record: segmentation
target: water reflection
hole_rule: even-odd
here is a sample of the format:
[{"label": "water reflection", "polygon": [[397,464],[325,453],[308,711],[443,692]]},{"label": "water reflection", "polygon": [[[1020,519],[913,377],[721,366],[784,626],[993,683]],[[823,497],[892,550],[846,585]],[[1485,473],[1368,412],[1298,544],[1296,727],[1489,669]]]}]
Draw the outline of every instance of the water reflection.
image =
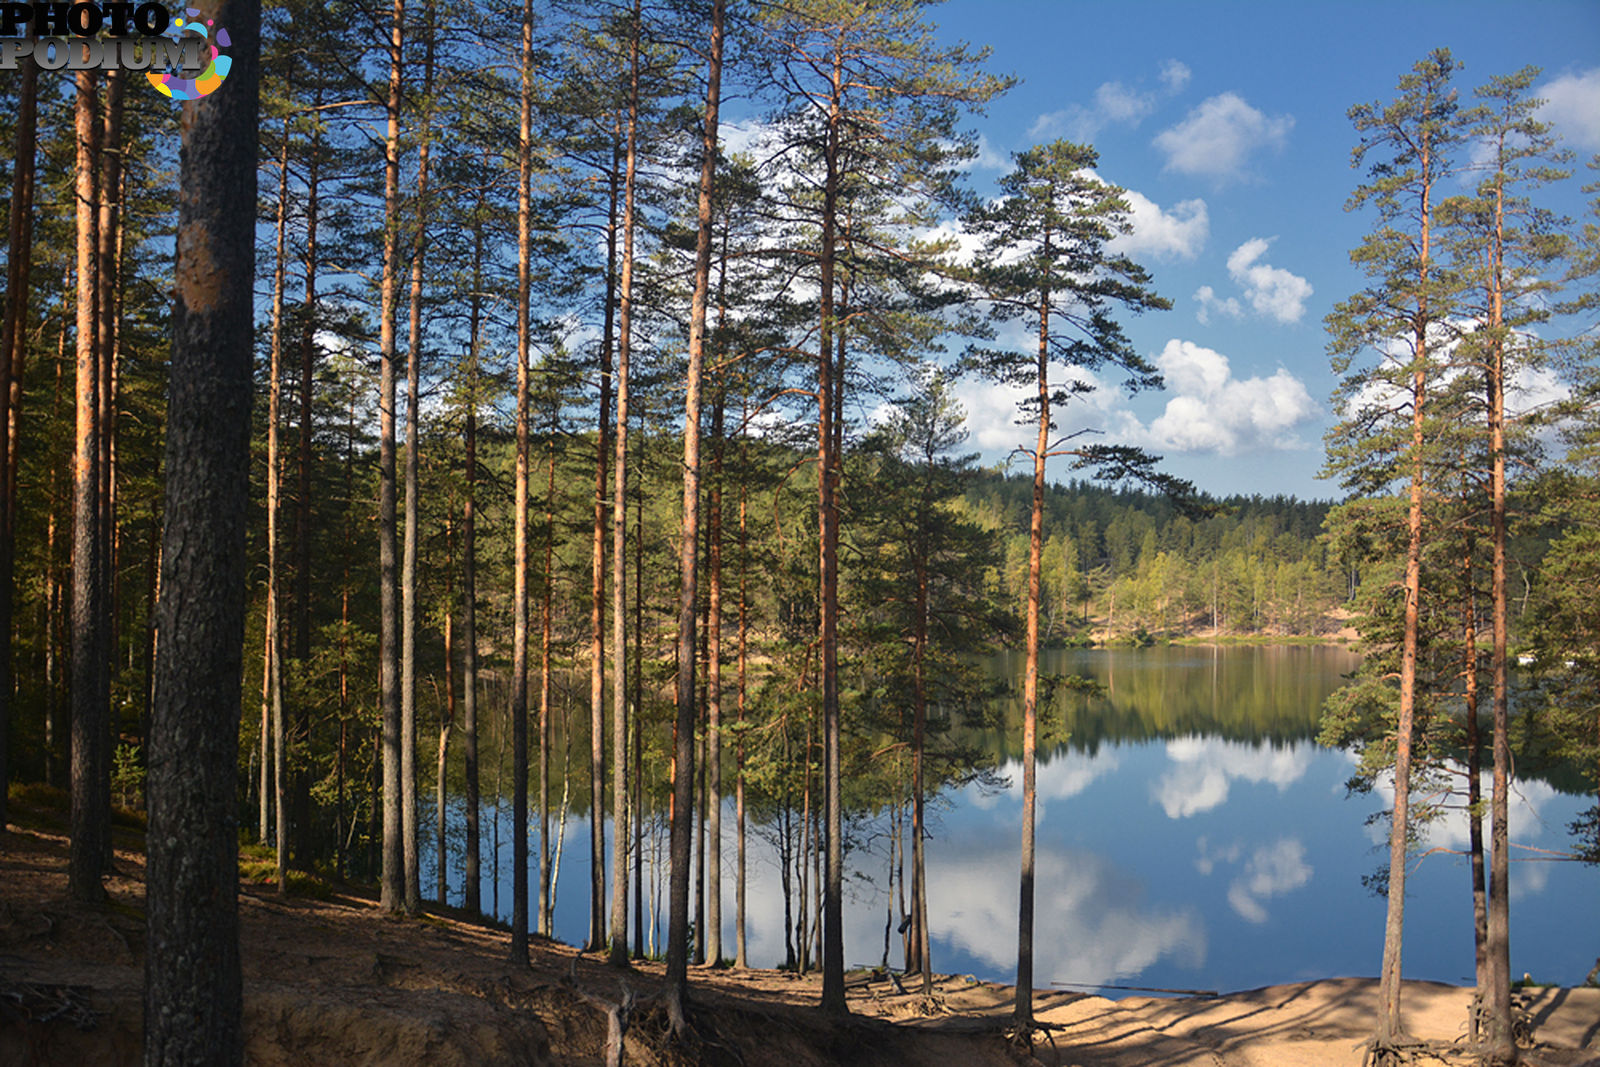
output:
[{"label": "water reflection", "polygon": [[1304,775],[1309,765],[1313,746],[1309,743],[1280,747],[1269,745],[1253,746],[1211,737],[1188,737],[1166,742],[1166,752],[1173,765],[1152,787],[1152,794],[1169,818],[1178,819],[1216,808],[1227,802],[1231,781],[1270,782],[1281,793]]},{"label": "water reflection", "polygon": [[[1381,957],[1383,904],[1360,884],[1386,857],[1386,824],[1365,819],[1389,806],[1393,788],[1381,781],[1370,797],[1346,797],[1351,757],[1313,743],[1321,705],[1356,660],[1341,650],[1308,647],[1054,652],[1044,663],[1050,673],[1087,675],[1105,686],[1099,698],[1058,688],[1045,714],[1049,743],[1040,756],[1036,952],[1038,981],[1243,989],[1316,977],[1375,974]],[[967,787],[941,798],[928,845],[934,968],[1005,982],[1014,978],[1020,809],[1020,699],[997,708],[1004,726],[972,727],[962,737],[994,752],[1008,788]],[[1539,902],[1513,910],[1513,971],[1580,983],[1598,950],[1600,871],[1570,863],[1514,862],[1513,902]],[[1406,976],[1458,982],[1471,977],[1471,910],[1466,859],[1441,852],[1420,861],[1409,881]],[[851,964],[899,963],[898,903],[888,892],[889,855],[883,819],[866,818],[852,833],[845,898],[845,955]],[[751,963],[771,967],[785,959],[783,892],[773,845],[751,828],[747,931]],[[1559,849],[1581,800],[1540,781],[1522,781],[1512,802],[1512,837],[1519,844]],[[568,832],[556,920],[559,938],[582,942],[587,911],[587,834]],[[1424,850],[1465,848],[1466,814],[1450,809],[1424,829]],[[724,812],[724,946],[733,944],[733,817]],[[647,916],[664,907],[659,841],[646,842]],[[501,868],[500,911],[510,914],[510,873]],[[1020,657],[999,657],[990,666],[998,675],[1021,667]]]}]

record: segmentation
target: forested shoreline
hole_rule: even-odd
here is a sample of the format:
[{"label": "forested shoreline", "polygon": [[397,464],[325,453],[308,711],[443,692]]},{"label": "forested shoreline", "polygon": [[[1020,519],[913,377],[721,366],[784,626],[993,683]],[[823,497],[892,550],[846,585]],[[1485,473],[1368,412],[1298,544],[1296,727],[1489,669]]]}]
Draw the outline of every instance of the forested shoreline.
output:
[{"label": "forested shoreline", "polygon": [[[1527,733],[1572,767],[1599,765],[1593,370],[1597,231],[1539,208],[1539,187],[1573,178],[1554,136],[1535,116],[1529,71],[1490,80],[1470,108],[1443,50],[1403,77],[1397,101],[1351,111],[1368,177],[1351,198],[1378,223],[1352,258],[1369,281],[1327,320],[1340,387],[1326,466],[1345,498],[1209,497],[1142,449],[1059,432],[1058,414],[1094,391],[1082,368],[1124,375],[1128,394],[1163,385],[1118,321],[1172,306],[1117,242],[1133,225],[1124,191],[1099,179],[1094,148],[1059,140],[1018,153],[988,200],[968,187],[976,117],[1010,85],[977,49],[935,43],[924,4],[566,4],[475,12],[519,33],[465,41],[461,15],[418,0],[382,12],[293,1],[264,13],[256,173],[253,395],[245,535],[244,647],[234,798],[243,840],[269,848],[281,892],[294,869],[378,883],[388,913],[449,901],[445,868],[462,870],[466,909],[486,907],[483,811],[514,798],[512,958],[526,963],[529,933],[552,934],[553,837],[574,805],[589,812],[589,949],[625,967],[644,945],[644,821],[672,813],[667,988],[677,1031],[688,960],[744,964],[745,841],[768,837],[798,904],[787,965],[823,970],[823,1009],[843,1012],[842,881],[849,814],[894,809],[904,969],[931,990],[923,805],[942,789],[992,770],[951,728],[992,714],[999,695],[974,662],[994,649],[1022,650],[1023,834],[1016,1027],[1031,1031],[1033,778],[1039,708],[1065,679],[1040,677],[1038,650],[1049,645],[1359,638],[1364,673],[1330,705],[1324,739],[1362,751],[1362,774],[1423,785],[1461,754],[1474,814],[1490,811],[1493,863],[1504,860],[1511,671],[1526,653]],[[139,807],[161,699],[162,656],[163,540],[187,515],[165,510],[172,338],[186,320],[171,305],[181,199],[171,102],[115,71],[59,77],[29,67],[0,88],[9,228],[1,398],[5,400],[0,761],[10,782],[52,782],[73,792],[75,893],[94,899],[112,801]],[[954,388],[961,374],[1023,389],[1011,466],[980,468]],[[1509,978],[1482,958],[1483,1038],[1504,1056]],[[1394,912],[1376,1057],[1397,1054],[1399,917]],[[1479,880],[1484,951],[1504,940],[1507,883],[1499,868]],[[1403,905],[1410,784],[1395,795],[1391,908]],[[721,855],[723,798],[733,798],[737,855]],[[1594,817],[1576,827],[1575,857],[1596,858]],[[451,805],[466,813],[460,852],[444,852]],[[432,840],[437,884],[421,885],[419,849]],[[1522,403],[1530,374],[1555,398]]]}]

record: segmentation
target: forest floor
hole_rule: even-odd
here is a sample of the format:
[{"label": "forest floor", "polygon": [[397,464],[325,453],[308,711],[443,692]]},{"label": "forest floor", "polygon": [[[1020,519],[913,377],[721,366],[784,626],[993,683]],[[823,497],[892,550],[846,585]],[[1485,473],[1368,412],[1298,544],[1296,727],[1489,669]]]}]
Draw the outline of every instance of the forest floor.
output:
[{"label": "forest floor", "polygon": [[[534,939],[530,969],[507,964],[509,933],[444,911],[409,920],[384,918],[371,897],[353,891],[279,897],[271,886],[245,884],[240,895],[247,1062],[254,1064],[590,1064],[603,1062],[607,1025],[605,1001],[617,1002],[624,985],[638,998],[626,1036],[627,1064],[931,1065],[957,1067],[1036,1063],[1066,1067],[1284,1067],[1359,1064],[1376,1013],[1375,982],[1337,978],[1212,998],[1138,998],[1115,1001],[1077,993],[1040,991],[1034,1002],[1040,1029],[1029,1058],[1006,1041],[1013,990],[952,975],[940,978],[931,999],[899,991],[887,976],[856,972],[847,981],[851,1017],[830,1022],[818,1012],[819,980],[771,970],[692,970],[690,1014],[696,1037],[685,1046],[667,1040],[665,1012],[652,998],[663,982],[660,963],[642,963],[625,975],[566,945]],[[14,804],[18,821],[0,831],[0,1064],[138,1064],[144,957],[143,835],[126,826],[116,830],[116,874],[107,879],[110,905],[90,908],[67,899],[64,813]],[[1532,1035],[1525,1062],[1546,1065],[1600,1065],[1600,989],[1543,989],[1518,993]],[[1413,1034],[1443,1050],[1461,1035],[1471,991],[1442,985],[1407,983],[1405,1014]],[[1461,1046],[1422,1062],[1471,1062]]]}]

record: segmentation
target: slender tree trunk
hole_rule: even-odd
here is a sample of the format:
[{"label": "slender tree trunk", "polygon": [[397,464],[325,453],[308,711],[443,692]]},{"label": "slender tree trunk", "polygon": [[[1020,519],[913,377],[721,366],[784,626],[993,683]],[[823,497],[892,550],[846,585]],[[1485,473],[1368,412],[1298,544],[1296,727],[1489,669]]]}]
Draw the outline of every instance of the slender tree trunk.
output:
[{"label": "slender tree trunk", "polygon": [[71,846],[69,865],[69,890],[75,899],[94,902],[104,898],[101,874],[109,838],[109,808],[102,782],[108,775],[109,759],[107,752],[109,705],[101,663],[107,652],[103,619],[103,541],[99,534],[100,412],[96,346],[97,156],[97,81],[93,71],[78,71],[76,77],[75,127],[76,131],[77,269],[76,345],[76,447],[74,465],[73,600],[72,611]]},{"label": "slender tree trunk", "polygon": [[[590,685],[590,729],[591,847],[589,927],[586,951],[599,951],[605,943],[604,887],[604,746],[605,558],[608,439],[610,412],[612,321],[612,295],[608,290],[605,329],[601,351],[601,386],[597,419],[595,487],[594,491],[591,570]],[[625,218],[622,224],[631,230],[631,219]]]},{"label": "slender tree trunk", "polygon": [[[1404,582],[1404,618],[1394,780],[1395,797],[1390,830],[1388,885],[1384,951],[1380,981],[1380,1016],[1375,1047],[1380,1058],[1402,1041],[1405,1032],[1400,1012],[1402,967],[1401,960],[1407,866],[1410,791],[1420,629],[1421,576],[1423,535],[1425,412],[1429,347],[1426,324],[1429,320],[1427,292],[1430,270],[1431,185],[1424,185],[1421,200],[1419,326],[1413,338],[1415,367],[1412,376],[1411,470],[1407,519],[1407,558]],[[1430,145],[1425,133],[1419,163],[1424,175],[1432,175]]]},{"label": "slender tree trunk", "polygon": [[243,1059],[242,988],[237,927],[237,752],[245,605],[245,555],[252,369],[259,9],[254,0],[220,0],[201,9],[233,31],[232,64],[224,90],[183,106],[171,386],[167,412],[165,531],[155,706],[152,711],[148,790],[147,949],[144,1002],[144,1063],[149,1064],[238,1064]]},{"label": "slender tree trunk", "polygon": [[514,560],[512,688],[510,713],[513,737],[513,883],[511,961],[518,966],[528,966],[528,875],[527,630],[528,623],[527,556],[527,526],[529,455],[529,428],[528,424],[531,275],[531,209],[530,190],[532,146],[533,0],[524,0],[523,6],[518,157],[517,374],[516,447],[514,502]]},{"label": "slender tree trunk", "polygon": [[725,394],[719,383],[712,414],[713,472],[708,498],[708,532],[707,685],[706,782],[707,810],[706,901],[706,962],[715,967],[722,960],[721,859],[721,824],[722,622],[722,479],[724,461],[724,414]]},{"label": "slender tree trunk", "polygon": [[465,820],[464,896],[466,909],[475,914],[481,913],[481,891],[480,792],[478,755],[475,502],[477,461],[476,452],[478,389],[477,364],[481,306],[482,223],[475,228],[474,282],[470,316],[470,352],[467,390],[465,496],[463,507],[463,697]]},{"label": "slender tree trunk", "polygon": [[1510,782],[1508,644],[1506,452],[1505,417],[1505,353],[1503,304],[1504,170],[1496,181],[1488,331],[1491,339],[1488,385],[1488,408],[1491,462],[1491,496],[1492,732],[1493,774],[1490,821],[1490,877],[1486,940],[1489,989],[1487,1051],[1491,1063],[1508,1064],[1518,1061],[1510,1000],[1509,927],[1509,839],[1508,818]]},{"label": "slender tree trunk", "polygon": [[[1038,419],[1034,454],[1033,487],[1030,528],[1024,695],[1023,784],[1019,910],[1019,941],[1014,1016],[1015,1027],[1024,1034],[1031,1031],[1034,1024],[1032,1008],[1035,899],[1035,861],[1036,751],[1043,508],[1046,464],[1050,441],[1049,336],[1051,305],[1048,285],[1040,290],[1037,363]],[[1049,262],[1052,233],[1045,231],[1042,259]]]},{"label": "slender tree trunk", "polygon": [[553,937],[553,860],[549,843],[549,799],[550,777],[549,757],[551,744],[553,663],[552,659],[553,625],[552,613],[555,506],[555,432],[553,424],[547,439],[547,460],[541,605],[541,658],[539,703],[540,743],[540,897],[538,929],[546,937]]},{"label": "slender tree trunk", "polygon": [[13,700],[12,628],[14,584],[17,442],[26,340],[26,328],[31,249],[35,154],[38,67],[30,60],[24,61],[15,126],[12,194],[8,222],[7,293],[0,336],[0,831],[6,826],[10,772],[9,739]]},{"label": "slender tree trunk", "polygon": [[723,37],[724,0],[713,0],[698,194],[695,275],[689,322],[689,353],[684,422],[682,520],[680,539],[680,587],[678,608],[674,796],[672,812],[670,910],[666,973],[668,1010],[674,1032],[681,1035],[688,1029],[684,1011],[687,988],[690,854],[693,812],[695,697],[695,650],[699,481],[700,394],[710,270]]},{"label": "slender tree trunk", "polygon": [[644,539],[642,487],[642,471],[634,474],[635,483],[634,578],[634,653],[636,666],[632,679],[634,718],[633,741],[633,866],[634,918],[635,935],[632,947],[634,958],[642,958],[645,939],[644,919],[643,844],[646,796],[644,786],[643,730],[639,716],[643,705],[643,671],[637,666],[643,663],[643,628],[644,606],[643,582],[644,562]]},{"label": "slender tree trunk", "polygon": [[[103,645],[99,664],[101,692],[106,694],[107,715],[104,754],[106,766],[100,778],[107,812],[111,804],[109,764],[121,733],[120,713],[110,699],[111,682],[119,667],[117,628],[119,593],[116,452],[119,319],[119,256],[122,117],[126,72],[116,70],[105,73],[104,108],[100,116],[98,210],[95,284],[99,290],[95,300],[99,419],[99,535],[101,539],[101,602]],[[108,871],[114,863],[110,833],[105,837],[105,863]]]},{"label": "slender tree trunk", "polygon": [[846,1015],[842,918],[842,798],[840,788],[840,732],[837,663],[838,583],[838,526],[836,501],[839,471],[834,422],[843,415],[835,407],[833,340],[836,328],[834,298],[837,239],[836,232],[840,181],[840,133],[843,84],[841,47],[835,44],[826,135],[820,265],[820,313],[818,359],[818,485],[820,616],[826,880],[821,918],[823,975],[821,1005],[828,1015]]},{"label": "slender tree trunk", "polygon": [[[312,142],[308,152],[306,184],[306,246],[304,266],[303,317],[300,344],[299,421],[295,523],[292,657],[304,665],[310,656],[311,567],[311,470],[313,381],[316,324],[317,230],[321,124],[314,116]],[[290,822],[295,828],[292,860],[307,868],[318,848],[313,829],[311,794],[312,768],[304,760],[291,776]],[[310,749],[312,720],[309,701],[301,699],[294,708],[294,731]],[[323,91],[319,84],[312,99],[320,106]]]},{"label": "slender tree trunk", "polygon": [[428,210],[428,192],[434,57],[433,6],[431,0],[425,6],[425,55],[422,94],[423,104],[415,198],[416,213],[413,237],[408,342],[404,534],[401,581],[401,636],[402,816],[405,877],[405,912],[412,916],[421,912],[417,747],[416,686],[416,572],[418,531],[420,426],[421,310]]},{"label": "slender tree trunk", "polygon": [[629,88],[623,222],[624,247],[621,265],[617,381],[615,460],[612,524],[612,645],[613,649],[612,776],[613,846],[612,869],[612,905],[609,961],[613,966],[628,967],[627,918],[628,859],[627,838],[627,712],[625,548],[629,402],[638,115],[639,103],[641,4],[635,0],[630,33]]},{"label": "slender tree trunk", "polygon": [[399,213],[399,128],[402,97],[404,0],[393,0],[389,44],[390,70],[386,102],[385,175],[385,216],[380,321],[380,483],[379,506],[380,574],[380,695],[382,719],[383,825],[381,907],[385,913],[398,913],[404,908],[405,876],[402,842],[402,738],[397,570],[395,419],[397,347],[394,322],[397,308]]},{"label": "slender tree trunk", "polygon": [[[303,662],[309,658],[311,646],[311,568],[312,564],[311,499],[314,381],[318,314],[317,282],[319,261],[318,236],[321,148],[321,122],[314,121],[307,161],[306,192],[306,246],[304,264],[303,319],[300,343],[300,364],[295,553],[295,608],[294,657]],[[318,106],[322,101],[322,89],[319,84],[313,97]]]},{"label": "slender tree trunk", "polygon": [[745,740],[743,726],[746,720],[748,645],[748,595],[747,470],[747,450],[744,429],[749,413],[741,409],[741,440],[739,515],[739,589],[737,655],[737,721],[741,728],[737,734],[735,800],[737,864],[735,906],[736,967],[742,970],[748,967],[746,928],[746,900],[747,878],[745,788]]},{"label": "slender tree trunk", "polygon": [[282,346],[287,202],[290,135],[290,119],[286,116],[283,121],[271,320],[267,446],[267,560],[265,686],[270,695],[273,763],[273,804],[277,829],[275,864],[276,891],[280,897],[287,894],[287,868],[291,843],[290,824],[287,816],[286,773],[286,736],[282,698],[279,586],[279,517],[281,474],[279,446],[282,382]]},{"label": "slender tree trunk", "polygon": [[1487,908],[1481,809],[1481,775],[1482,749],[1479,720],[1480,704],[1477,640],[1477,608],[1473,540],[1469,534],[1463,560],[1463,583],[1467,597],[1463,634],[1464,658],[1464,708],[1467,775],[1469,847],[1473,909],[1475,994],[1469,1017],[1469,1038],[1475,1042],[1482,1039],[1482,1014],[1488,1003]]},{"label": "slender tree trunk", "polygon": [[916,569],[915,629],[913,647],[914,672],[913,677],[912,815],[911,823],[912,855],[912,931],[917,973],[921,974],[921,991],[925,997],[932,994],[931,948],[926,899],[926,871],[924,845],[925,829],[925,782],[924,773],[927,696],[925,659],[928,641],[928,597],[929,583],[925,553],[921,553]]},{"label": "slender tree trunk", "polygon": [[448,904],[446,803],[447,799],[447,758],[450,739],[456,719],[457,703],[454,670],[454,541],[452,524],[447,512],[445,523],[446,547],[446,582],[444,628],[444,656],[446,705],[441,714],[436,770],[435,810],[436,882],[436,900],[441,907]]}]

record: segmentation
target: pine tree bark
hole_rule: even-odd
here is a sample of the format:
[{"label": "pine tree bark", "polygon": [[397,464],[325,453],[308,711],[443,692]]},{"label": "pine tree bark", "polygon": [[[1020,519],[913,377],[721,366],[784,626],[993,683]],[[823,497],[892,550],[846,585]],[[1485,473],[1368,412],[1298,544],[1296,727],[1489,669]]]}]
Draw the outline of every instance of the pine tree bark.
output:
[{"label": "pine tree bark", "polygon": [[1389,848],[1389,866],[1384,949],[1380,978],[1380,1020],[1375,1042],[1380,1054],[1405,1039],[1401,1013],[1402,945],[1407,867],[1410,791],[1420,638],[1425,477],[1423,452],[1426,442],[1426,428],[1430,318],[1428,288],[1431,269],[1432,186],[1435,162],[1431,134],[1425,127],[1421,134],[1418,149],[1418,165],[1424,177],[1420,188],[1417,326],[1413,336],[1412,415],[1410,438],[1410,475],[1406,527],[1407,549],[1404,582],[1404,613],[1396,736],[1396,757]]},{"label": "pine tree bark", "polygon": [[254,236],[260,15],[256,0],[216,0],[201,9],[230,30],[232,68],[219,91],[183,106],[175,307],[165,461],[166,489],[156,693],[150,742],[144,1050],[145,1064],[235,1064],[243,1061],[242,994],[237,922],[237,751],[245,604],[245,547],[252,378]]},{"label": "pine tree bark", "polygon": [[[286,268],[285,255],[290,135],[290,119],[286,116],[283,122],[272,299],[267,430],[267,489],[266,512],[268,565],[267,572],[264,679],[270,706],[274,822],[277,828],[275,864],[276,890],[280,897],[287,895],[287,870],[291,847],[290,821],[287,812],[287,742],[282,695],[279,584],[279,519],[281,484],[279,432],[281,414],[283,305]],[[264,780],[266,762],[263,758]]]},{"label": "pine tree bark", "polygon": [[1486,937],[1487,973],[1489,987],[1487,1052],[1490,1063],[1509,1064],[1518,1060],[1510,995],[1509,930],[1509,799],[1510,779],[1508,643],[1506,449],[1504,295],[1504,167],[1496,175],[1494,194],[1494,228],[1491,242],[1489,332],[1491,347],[1487,379],[1491,469],[1490,495],[1492,552],[1491,579],[1492,647],[1492,783],[1490,822],[1490,878]]},{"label": "pine tree bark", "polygon": [[833,345],[836,323],[834,306],[839,200],[843,78],[841,44],[835,44],[824,150],[824,174],[820,265],[820,311],[818,353],[818,478],[820,645],[821,659],[824,805],[826,872],[821,919],[823,976],[821,1005],[826,1014],[846,1015],[842,920],[842,810],[840,784],[840,731],[837,669],[838,569],[837,487],[839,458],[836,447],[836,390]]},{"label": "pine tree bark", "polygon": [[697,233],[694,286],[691,303],[684,425],[682,514],[679,549],[680,581],[677,627],[677,658],[674,781],[670,852],[671,863],[669,932],[666,965],[666,998],[673,1031],[681,1035],[688,1030],[684,1010],[687,991],[690,853],[692,836],[695,745],[695,647],[698,547],[700,380],[703,365],[707,304],[710,276],[714,184],[717,154],[723,38],[724,0],[713,0],[701,145],[702,156],[697,205]]},{"label": "pine tree bark", "polygon": [[71,845],[69,863],[69,890],[75,899],[93,902],[105,899],[101,876],[109,840],[108,752],[109,700],[102,662],[108,650],[105,638],[103,606],[103,539],[100,535],[100,381],[97,358],[97,201],[98,88],[94,71],[78,71],[75,96],[77,277],[76,294],[76,446],[74,460],[74,503],[71,680]]},{"label": "pine tree bark", "polygon": [[469,319],[470,345],[467,387],[463,521],[463,750],[465,805],[464,905],[473,914],[481,913],[480,773],[478,751],[477,690],[476,563],[476,448],[478,392],[478,345],[482,306],[481,264],[483,256],[483,230],[481,222],[475,227],[474,277]]},{"label": "pine tree bark", "polygon": [[425,6],[425,55],[422,91],[423,107],[416,185],[408,332],[404,535],[401,580],[401,733],[402,825],[404,860],[404,910],[413,916],[421,913],[418,780],[417,776],[416,657],[416,578],[419,494],[420,430],[421,309],[426,242],[434,46],[432,23],[433,7],[431,0]]},{"label": "pine tree bark", "polygon": [[[101,780],[106,810],[110,811],[110,761],[122,729],[117,705],[110,701],[111,684],[120,669],[119,644],[117,634],[119,593],[116,454],[120,315],[119,255],[122,118],[127,73],[115,70],[104,73],[105,89],[97,149],[98,183],[95,284],[98,290],[95,300],[99,419],[99,523],[101,576],[102,650],[99,687],[106,695],[107,714],[104,753],[106,764]],[[114,862],[109,831],[105,839],[105,864],[108,871]]]},{"label": "pine tree bark", "polygon": [[7,292],[0,335],[0,830],[6,825],[10,775],[9,739],[13,698],[12,627],[14,588],[17,434],[23,376],[31,251],[35,159],[38,67],[30,60],[24,61],[15,120],[13,178],[7,235]]},{"label": "pine tree bark", "polygon": [[533,10],[531,0],[524,0],[522,11],[518,158],[517,229],[518,253],[517,278],[517,397],[516,426],[512,686],[510,711],[513,739],[513,881],[511,963],[525,967],[528,963],[528,852],[527,645],[528,641],[527,526],[529,455],[529,427],[528,423],[531,274],[531,206],[532,118]]},{"label": "pine tree bark", "polygon": [[721,836],[722,620],[722,479],[724,459],[724,393],[719,384],[713,403],[712,424],[713,469],[707,504],[708,546],[707,554],[708,588],[706,627],[707,651],[706,746],[705,782],[706,804],[705,962],[712,966],[718,966],[722,960],[721,859]]},{"label": "pine tree bark", "polygon": [[381,909],[391,915],[404,908],[405,884],[402,807],[402,741],[397,556],[395,423],[397,346],[394,322],[398,303],[399,237],[399,130],[402,99],[404,0],[393,0],[388,47],[390,66],[386,103],[385,170],[385,213],[380,320],[380,487],[379,502],[380,628],[380,696],[382,720],[382,798],[383,808]]},{"label": "pine tree bark", "polygon": [[[1051,310],[1050,291],[1048,284],[1041,286],[1038,310],[1037,396],[1039,409],[1033,465],[1026,620],[1026,659],[1024,687],[1023,782],[1017,973],[1013,1023],[1020,1032],[1030,1032],[1035,1022],[1032,1013],[1035,882],[1036,756],[1043,505],[1046,463],[1050,443],[1049,330]],[[1043,238],[1043,260],[1049,262],[1052,236],[1047,228]]]},{"label": "pine tree bark", "polygon": [[629,966],[627,927],[628,854],[627,733],[626,580],[625,556],[629,399],[637,169],[640,72],[641,4],[635,0],[630,30],[629,59],[629,86],[624,179],[623,246],[619,295],[615,461],[612,512],[612,638],[613,662],[612,761],[612,818],[613,830],[611,931],[608,961],[615,966]]}]

